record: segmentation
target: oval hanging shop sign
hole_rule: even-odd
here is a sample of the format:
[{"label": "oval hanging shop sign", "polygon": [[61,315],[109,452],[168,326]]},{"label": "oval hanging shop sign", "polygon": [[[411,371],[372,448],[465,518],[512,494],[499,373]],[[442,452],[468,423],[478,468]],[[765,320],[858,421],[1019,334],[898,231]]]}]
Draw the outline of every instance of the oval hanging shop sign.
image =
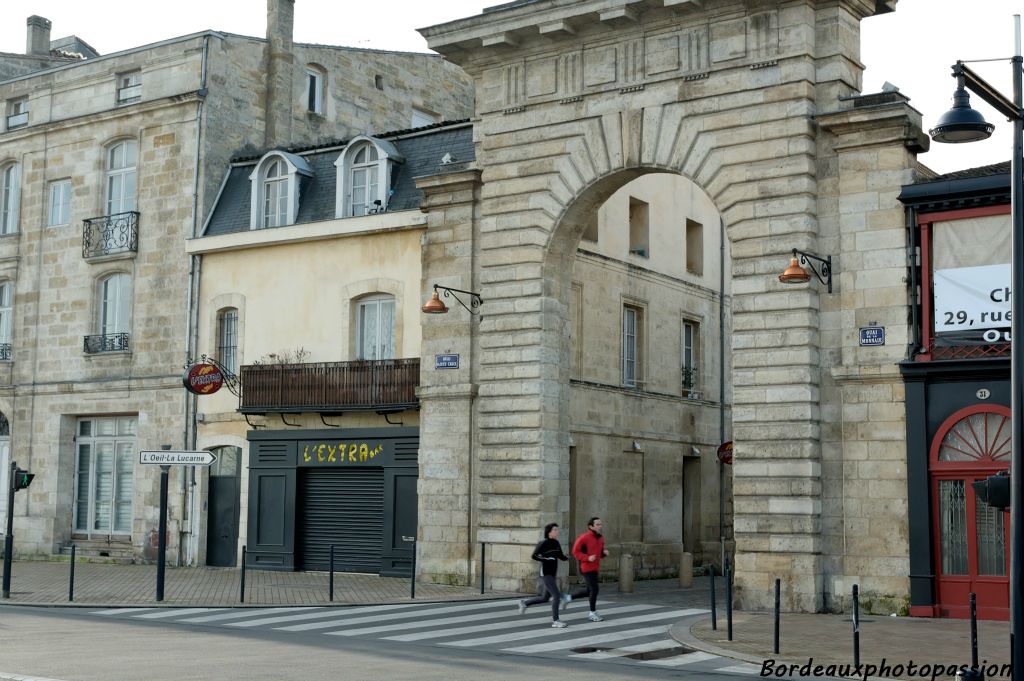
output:
[{"label": "oval hanging shop sign", "polygon": [[192,365],[185,373],[183,377],[183,384],[188,391],[198,395],[206,395],[215,393],[223,386],[224,380],[223,373],[215,365],[203,362]]}]

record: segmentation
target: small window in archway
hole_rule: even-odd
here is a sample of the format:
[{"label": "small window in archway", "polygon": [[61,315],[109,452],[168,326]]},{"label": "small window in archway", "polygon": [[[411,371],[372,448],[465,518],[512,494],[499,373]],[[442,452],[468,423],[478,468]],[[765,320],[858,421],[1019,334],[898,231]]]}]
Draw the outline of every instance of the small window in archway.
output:
[{"label": "small window in archway", "polygon": [[685,256],[687,273],[698,275],[703,275],[703,224],[687,218],[686,221],[686,251]]},{"label": "small window in archway", "polygon": [[630,196],[629,203],[629,253],[642,257],[649,257],[649,203]]}]

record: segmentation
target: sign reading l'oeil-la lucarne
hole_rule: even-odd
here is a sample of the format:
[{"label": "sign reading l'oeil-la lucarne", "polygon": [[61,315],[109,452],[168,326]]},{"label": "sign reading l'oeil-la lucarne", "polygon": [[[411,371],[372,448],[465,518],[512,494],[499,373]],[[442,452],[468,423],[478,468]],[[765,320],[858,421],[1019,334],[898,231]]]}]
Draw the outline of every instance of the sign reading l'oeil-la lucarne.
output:
[{"label": "sign reading l'oeil-la lucarne", "polygon": [[302,460],[305,464],[320,465],[363,463],[370,462],[384,451],[384,445],[380,443],[373,444],[359,441],[349,442],[336,442],[308,443],[303,446],[302,455]]},{"label": "sign reading l'oeil-la lucarne", "polygon": [[1010,342],[1011,308],[1010,284],[1011,280],[1011,264],[1006,264],[989,265],[935,270],[934,275],[934,324],[936,345],[972,345]]},{"label": "sign reading l'oeil-la lucarne", "polygon": [[183,377],[183,384],[188,391],[198,395],[206,395],[215,393],[223,386],[224,380],[223,373],[212,363],[200,362],[193,365],[187,369]]}]

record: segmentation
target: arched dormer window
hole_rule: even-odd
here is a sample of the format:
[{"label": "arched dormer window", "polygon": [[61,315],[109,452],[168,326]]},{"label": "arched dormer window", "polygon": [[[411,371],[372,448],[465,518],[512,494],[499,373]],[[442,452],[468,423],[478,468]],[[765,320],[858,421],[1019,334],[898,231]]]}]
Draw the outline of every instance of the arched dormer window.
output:
[{"label": "arched dormer window", "polygon": [[386,211],[390,190],[393,164],[403,162],[403,158],[392,143],[365,136],[359,136],[352,140],[336,161],[337,175],[336,217],[360,216]]},{"label": "arched dormer window", "polygon": [[251,185],[250,229],[259,229],[294,224],[299,206],[299,175],[312,176],[313,172],[308,163],[300,157],[286,152],[272,151],[267,154],[257,163],[256,167],[249,177]]}]

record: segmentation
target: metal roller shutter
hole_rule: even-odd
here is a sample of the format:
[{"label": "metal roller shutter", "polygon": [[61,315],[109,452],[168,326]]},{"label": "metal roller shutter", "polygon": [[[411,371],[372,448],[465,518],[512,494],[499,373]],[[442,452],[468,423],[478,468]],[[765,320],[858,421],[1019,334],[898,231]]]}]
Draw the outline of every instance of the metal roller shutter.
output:
[{"label": "metal roller shutter", "polygon": [[299,540],[296,549],[299,570],[328,570],[330,545],[335,544],[335,571],[378,573],[381,567],[384,505],[384,476],[382,468],[307,468],[299,471]]}]

